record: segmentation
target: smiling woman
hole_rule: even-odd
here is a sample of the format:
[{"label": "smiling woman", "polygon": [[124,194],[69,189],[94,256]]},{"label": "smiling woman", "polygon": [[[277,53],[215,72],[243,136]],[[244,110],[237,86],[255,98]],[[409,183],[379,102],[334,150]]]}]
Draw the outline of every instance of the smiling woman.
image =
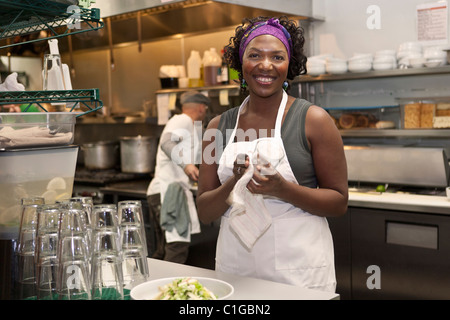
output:
[{"label": "smiling woman", "polygon": [[[216,252],[216,269],[224,272],[254,277],[327,291],[334,291],[336,286],[332,237],[325,217],[342,215],[346,212],[348,196],[347,170],[342,140],[334,122],[325,110],[305,100],[292,97],[286,93],[286,82],[306,72],[306,58],[303,52],[304,39],[302,30],[295,22],[283,17],[279,19],[263,17],[245,21],[236,31],[225,51],[225,57],[230,66],[238,71],[243,90],[248,92],[248,96],[240,106],[227,111],[209,122],[208,129],[217,134],[205,134],[203,144],[203,155],[210,150],[215,149],[216,162],[201,162],[197,198],[198,216],[205,224],[221,217],[221,223]],[[274,150],[280,150],[276,163],[272,161]],[[261,150],[260,145],[266,145],[268,150]]]}]

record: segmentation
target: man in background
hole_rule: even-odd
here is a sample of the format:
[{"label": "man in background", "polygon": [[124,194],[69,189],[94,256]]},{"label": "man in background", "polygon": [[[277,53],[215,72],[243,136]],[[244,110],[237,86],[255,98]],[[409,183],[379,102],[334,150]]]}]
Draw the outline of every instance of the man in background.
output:
[{"label": "man in background", "polygon": [[156,157],[156,164],[154,177],[151,181],[147,191],[147,197],[149,205],[150,215],[156,240],[156,248],[151,257],[179,263],[185,263],[188,256],[191,234],[200,232],[200,226],[191,188],[193,184],[197,182],[199,171],[197,165],[201,160],[201,122],[205,118],[207,110],[211,103],[210,99],[197,91],[189,91],[181,95],[180,100],[182,113],[174,116],[168,121],[161,135]]}]

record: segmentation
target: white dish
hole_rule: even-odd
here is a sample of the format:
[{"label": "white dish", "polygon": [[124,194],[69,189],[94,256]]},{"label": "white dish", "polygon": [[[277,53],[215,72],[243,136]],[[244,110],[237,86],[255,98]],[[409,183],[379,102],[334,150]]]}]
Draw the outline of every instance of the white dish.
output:
[{"label": "white dish", "polygon": [[443,66],[445,64],[445,60],[429,60],[425,62],[425,66],[428,67],[436,67]]},{"label": "white dish", "polygon": [[450,187],[447,187],[446,190],[446,194],[448,199],[450,200]]},{"label": "white dish", "polygon": [[410,58],[409,61],[410,65],[414,68],[418,68],[423,67],[423,66],[426,61],[426,59],[422,57],[418,58]]},{"label": "white dish", "polygon": [[[134,300],[154,300],[156,296],[160,293],[159,287],[172,283],[175,279],[186,278],[186,276],[181,276],[179,277],[175,277],[163,278],[150,281],[138,285],[132,289],[130,293],[130,297]],[[203,277],[197,277],[193,276],[189,278],[196,279],[201,284],[216,295],[218,300],[222,300],[227,299],[234,293],[234,287],[230,284],[224,281],[216,279]]]},{"label": "white dish", "polygon": [[373,69],[376,70],[389,70],[394,69],[394,67],[393,63],[374,63],[373,65]]}]

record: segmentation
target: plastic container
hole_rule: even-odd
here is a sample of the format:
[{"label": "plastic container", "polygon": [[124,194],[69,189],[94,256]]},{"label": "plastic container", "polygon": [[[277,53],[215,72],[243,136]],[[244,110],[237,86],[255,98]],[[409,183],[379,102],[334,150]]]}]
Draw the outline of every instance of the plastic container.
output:
[{"label": "plastic container", "polygon": [[20,148],[40,147],[49,146],[59,146],[70,145],[74,139],[74,131],[76,120],[77,112],[27,112],[25,113],[0,113],[0,149],[4,149],[8,150]]},{"label": "plastic container", "polygon": [[178,78],[160,78],[161,86],[162,89],[171,88],[178,88]]},{"label": "plastic container", "polygon": [[202,86],[201,69],[202,64],[202,60],[198,51],[194,50],[192,50],[187,62],[187,70],[189,81],[189,87],[197,87]]},{"label": "plastic container", "polygon": [[222,64],[222,60],[220,56],[217,52],[215,48],[210,48],[210,50],[206,51],[203,59],[204,73],[204,82],[205,86],[212,86],[216,85],[220,83],[217,78]]},{"label": "plastic container", "polygon": [[11,239],[18,231],[20,220],[21,199],[36,196],[44,197],[47,204],[51,204],[58,200],[69,199],[72,195],[74,178],[78,152],[78,146],[65,146],[58,147],[27,149],[20,149],[5,151],[0,151],[0,239]]},{"label": "plastic container", "polygon": [[436,110],[436,101],[426,100],[412,100],[402,104],[402,109],[403,129],[428,129],[433,128],[433,120],[435,116]]}]

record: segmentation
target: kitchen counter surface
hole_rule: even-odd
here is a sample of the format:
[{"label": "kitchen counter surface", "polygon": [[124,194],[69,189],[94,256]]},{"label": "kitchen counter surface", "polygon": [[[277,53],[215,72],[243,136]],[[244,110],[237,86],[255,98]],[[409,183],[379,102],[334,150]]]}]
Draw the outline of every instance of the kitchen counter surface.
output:
[{"label": "kitchen counter surface", "polygon": [[450,200],[445,196],[419,195],[413,194],[395,193],[383,192],[385,193],[367,192],[355,192],[351,191],[349,194],[349,207],[361,207],[396,210],[416,212],[427,213],[445,214],[450,215]]},{"label": "kitchen counter surface", "polygon": [[201,268],[175,263],[149,258],[148,260],[150,277],[148,281],[168,277],[182,277],[186,276],[205,277],[219,279],[227,282],[234,286],[234,293],[231,297],[232,300],[326,300],[339,299],[339,294],[301,288],[295,286],[247,277],[243,277],[229,274],[213,270]]},{"label": "kitchen counter surface", "polygon": [[[423,195],[387,192],[384,193],[349,191],[349,207],[361,207],[381,209],[396,210],[425,213],[446,214],[450,215],[450,200],[445,196]],[[112,184],[100,190],[106,193],[117,194],[127,196],[133,196],[146,199],[146,193],[149,182],[148,180],[137,180]]]}]

